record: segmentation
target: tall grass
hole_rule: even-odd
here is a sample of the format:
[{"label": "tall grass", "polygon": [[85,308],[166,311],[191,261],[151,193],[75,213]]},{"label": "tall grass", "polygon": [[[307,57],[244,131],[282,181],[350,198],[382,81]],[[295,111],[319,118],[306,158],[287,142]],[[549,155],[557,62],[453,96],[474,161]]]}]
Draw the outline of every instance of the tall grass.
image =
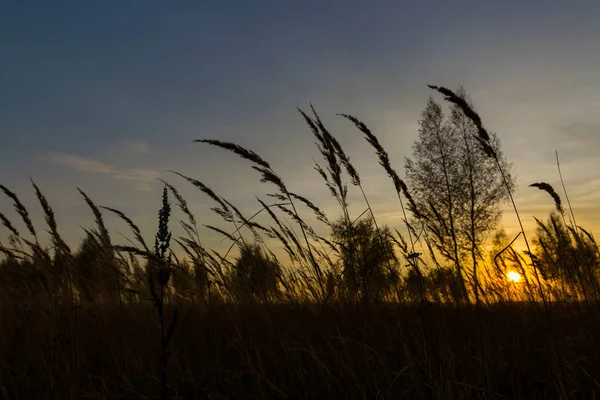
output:
[{"label": "tall grass", "polygon": [[[31,181],[46,222],[51,247],[42,247],[42,231],[34,226],[30,214],[15,193],[0,184],[0,191],[20,218],[24,231],[3,208],[0,218],[9,235],[0,248],[5,257],[0,264],[0,391],[3,399],[28,398],[157,398],[166,399],[235,398],[594,398],[600,388],[599,309],[584,302],[597,290],[600,252],[592,234],[578,225],[569,200],[570,221],[566,219],[560,195],[545,181],[531,185],[550,194],[557,211],[548,220],[538,219],[538,231],[529,245],[518,210],[507,185],[521,231],[514,240],[498,233],[486,254],[479,252],[478,303],[469,308],[457,307],[467,288],[454,269],[435,254],[429,237],[422,235],[422,216],[382,143],[366,125],[356,117],[343,114],[365,137],[394,186],[402,214],[403,226],[387,228],[374,212],[357,167],[311,105],[311,115],[300,111],[316,141],[323,163],[315,169],[342,213],[339,220],[325,214],[322,207],[290,188],[270,164],[253,151],[232,143],[214,140],[198,141],[230,151],[251,163],[263,182],[274,185],[275,192],[257,200],[256,213],[248,214],[198,180],[174,171],[174,177],[196,188],[216,205],[210,209],[222,219],[221,226],[202,225],[202,215],[195,215],[176,184],[165,180],[154,246],[149,245],[137,224],[116,208],[97,205],[83,190],[78,189],[94,218],[95,228],[86,228],[86,238],[78,250],[64,242],[50,203],[35,182]],[[482,152],[495,156],[479,114],[447,88],[433,87],[461,109],[477,128]],[[129,244],[115,245],[103,217],[106,212],[114,214],[132,230]],[[204,247],[201,229],[216,233],[230,244],[225,253]],[[350,190],[356,190],[364,202],[364,213],[352,216],[347,202]],[[171,227],[177,217],[184,235],[172,238]],[[513,243],[523,237],[528,251],[518,252]],[[282,260],[274,247],[280,246],[289,260]],[[517,271],[522,280],[508,280]],[[429,252],[430,264],[421,254]],[[314,227],[306,221],[317,218]]]}]

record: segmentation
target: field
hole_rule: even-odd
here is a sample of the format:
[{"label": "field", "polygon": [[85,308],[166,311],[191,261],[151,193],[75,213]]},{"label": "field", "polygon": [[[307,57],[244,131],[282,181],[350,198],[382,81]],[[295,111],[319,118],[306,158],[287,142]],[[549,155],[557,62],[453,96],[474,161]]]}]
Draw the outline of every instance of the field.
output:
[{"label": "field", "polygon": [[[187,307],[180,309],[180,319],[169,350],[168,384],[169,398],[521,398],[592,398],[597,389],[599,330],[597,311],[556,305],[551,308],[551,321],[534,305],[502,305],[476,310],[435,307],[428,310],[396,305],[380,305],[367,311],[343,305],[322,309],[310,304],[271,307],[214,305],[207,308]],[[2,329],[2,383],[5,398],[156,398],[160,388],[157,359],[161,349],[153,308],[127,305],[126,309],[98,307],[69,311],[54,315],[21,307],[3,308],[2,314],[7,320]]]},{"label": "field", "polygon": [[[42,229],[34,224],[16,193],[1,185],[2,199],[11,201],[17,219],[0,214],[8,238],[0,244],[4,258],[0,264],[0,399],[252,399],[307,399],[468,398],[483,399],[594,398],[600,386],[600,294],[599,287],[600,253],[592,233],[578,225],[573,211],[549,183],[535,182],[531,189],[547,192],[554,208],[529,239],[523,228],[514,239],[492,229],[499,220],[499,204],[510,204],[520,222],[518,206],[513,199],[514,179],[497,137],[487,131],[464,92],[431,86],[453,107],[446,121],[439,106],[430,100],[421,120],[420,138],[411,162],[406,162],[406,183],[395,170],[383,146],[366,125],[351,115],[342,116],[363,134],[396,191],[404,226],[388,227],[373,212],[358,171],[315,111],[301,114],[314,136],[324,163],[315,168],[341,209],[339,218],[331,219],[306,196],[293,192],[268,162],[255,152],[232,143],[204,139],[199,142],[244,158],[259,174],[262,182],[275,188],[256,215],[248,216],[195,178],[178,175],[216,203],[212,211],[222,217],[225,227],[199,226],[203,217],[194,215],[175,185],[165,182],[154,241],[149,245],[134,222],[117,209],[101,207],[80,190],[96,221],[77,250],[62,239],[52,208],[34,181],[34,191],[43,210],[50,243],[42,246]],[[131,244],[117,246],[103,219],[106,214],[116,215],[132,229]],[[198,230],[207,229],[231,242],[230,252],[220,253],[203,247]],[[347,180],[364,197],[365,213],[349,215]],[[171,228],[178,222],[186,234],[174,238]],[[518,252],[513,245],[519,239],[527,250]],[[448,131],[465,140],[460,147]],[[320,229],[306,222],[315,218]],[[433,128],[444,122],[446,129]]]}]

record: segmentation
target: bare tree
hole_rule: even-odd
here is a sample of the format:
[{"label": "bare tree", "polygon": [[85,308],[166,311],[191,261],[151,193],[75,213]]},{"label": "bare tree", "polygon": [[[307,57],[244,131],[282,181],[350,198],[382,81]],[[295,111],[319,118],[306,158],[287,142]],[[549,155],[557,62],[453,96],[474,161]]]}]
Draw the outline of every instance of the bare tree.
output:
[{"label": "bare tree", "polygon": [[[425,226],[436,250],[448,261],[453,264],[463,287],[466,301],[469,301],[465,281],[471,280],[475,301],[479,303],[479,286],[477,276],[478,263],[481,258],[479,249],[486,236],[496,225],[501,215],[500,206],[507,198],[506,188],[501,176],[492,159],[485,154],[477,140],[477,127],[464,114],[460,108],[454,105],[449,116],[445,115],[440,105],[430,98],[422,114],[418,139],[413,146],[412,157],[406,159],[405,167],[409,186],[419,211],[425,221]],[[490,134],[490,143],[501,164],[509,171],[510,167],[502,154],[499,140],[495,134]],[[460,89],[457,94],[468,102],[465,91]],[[513,175],[507,174],[510,187],[514,186]]]}]

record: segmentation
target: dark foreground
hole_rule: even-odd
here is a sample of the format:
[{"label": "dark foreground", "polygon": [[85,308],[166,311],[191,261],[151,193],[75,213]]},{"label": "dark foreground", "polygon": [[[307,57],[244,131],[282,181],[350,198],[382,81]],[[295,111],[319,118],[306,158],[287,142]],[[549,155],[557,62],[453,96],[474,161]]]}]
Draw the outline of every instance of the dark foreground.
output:
[{"label": "dark foreground", "polygon": [[[374,306],[368,311],[349,306],[326,309],[312,305],[242,306],[214,305],[207,307],[180,307],[179,320],[174,330],[167,368],[170,399],[249,399],[253,398],[292,399],[458,398],[491,399],[594,398],[600,390],[600,320],[597,310],[571,306],[550,306],[549,317],[538,306],[504,305],[476,310],[433,307],[426,310],[405,306]],[[0,399],[132,399],[159,398],[159,378],[160,332],[155,308],[142,306],[80,308],[59,313],[16,306],[1,306],[0,345]]]}]

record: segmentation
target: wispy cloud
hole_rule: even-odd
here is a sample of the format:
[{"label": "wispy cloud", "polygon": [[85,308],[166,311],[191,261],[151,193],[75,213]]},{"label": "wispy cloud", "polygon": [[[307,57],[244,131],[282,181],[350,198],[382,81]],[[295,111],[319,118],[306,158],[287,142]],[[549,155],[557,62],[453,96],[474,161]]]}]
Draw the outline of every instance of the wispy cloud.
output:
[{"label": "wispy cloud", "polygon": [[50,153],[49,158],[52,162],[68,166],[72,168],[83,172],[106,173],[111,173],[114,169],[113,167],[107,164],[98,161],[64,153]]},{"label": "wispy cloud", "polygon": [[50,162],[63,165],[82,172],[96,173],[109,175],[116,179],[121,180],[134,181],[136,184],[136,189],[142,191],[149,191],[151,188],[150,184],[154,182],[160,175],[157,171],[148,169],[129,169],[121,168],[99,161],[82,157],[75,155],[63,153],[50,153],[48,158]]}]

